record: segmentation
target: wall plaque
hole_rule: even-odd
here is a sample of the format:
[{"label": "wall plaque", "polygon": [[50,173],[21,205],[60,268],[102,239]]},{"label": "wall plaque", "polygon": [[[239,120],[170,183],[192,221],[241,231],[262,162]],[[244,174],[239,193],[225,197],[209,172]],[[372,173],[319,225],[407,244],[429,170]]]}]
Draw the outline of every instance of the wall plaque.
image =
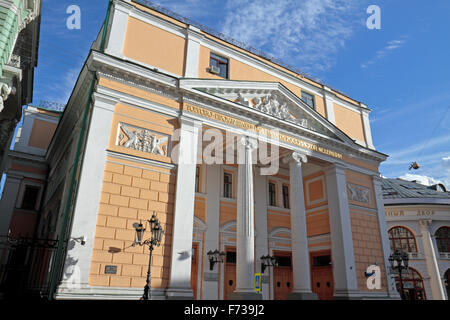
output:
[{"label": "wall plaque", "polygon": [[117,266],[110,265],[106,265],[105,268],[105,274],[117,274]]}]

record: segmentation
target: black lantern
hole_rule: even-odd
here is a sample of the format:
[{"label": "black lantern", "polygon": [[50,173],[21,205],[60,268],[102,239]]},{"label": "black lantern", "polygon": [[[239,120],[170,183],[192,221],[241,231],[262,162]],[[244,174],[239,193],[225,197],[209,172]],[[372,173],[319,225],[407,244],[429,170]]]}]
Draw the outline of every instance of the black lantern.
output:
[{"label": "black lantern", "polygon": [[400,288],[400,294],[402,299],[405,299],[404,291],[403,289],[403,285],[402,272],[404,271],[408,272],[409,260],[409,256],[407,252],[401,252],[398,248],[394,253],[389,256],[389,260],[392,272],[398,272],[399,276]]},{"label": "black lantern", "polygon": [[143,227],[142,223],[140,223],[135,225],[136,233],[136,237],[135,241],[133,245],[136,244],[142,245],[142,241],[145,230]]},{"label": "black lantern", "polygon": [[212,272],[215,263],[219,263],[217,262],[223,263],[224,261],[225,256],[225,252],[220,252],[216,249],[214,252],[210,250],[208,253],[207,253],[210,264],[210,269]]},{"label": "black lantern", "polygon": [[278,262],[277,258],[268,255],[266,256],[262,255],[260,259],[261,259],[261,273],[264,273],[266,267],[275,266],[279,265],[278,264]]},{"label": "black lantern", "polygon": [[159,247],[161,242],[164,231],[161,226],[159,221],[153,213],[151,218],[148,222],[150,226],[151,238],[143,241],[144,233],[146,229],[143,227],[142,223],[136,224],[134,225],[136,232],[136,239],[132,245],[135,246],[136,244],[141,246],[144,245],[148,245],[150,251],[148,269],[147,275],[146,284],[144,288],[144,293],[141,300],[149,300],[149,296],[151,275],[151,265],[152,253],[155,245]]}]

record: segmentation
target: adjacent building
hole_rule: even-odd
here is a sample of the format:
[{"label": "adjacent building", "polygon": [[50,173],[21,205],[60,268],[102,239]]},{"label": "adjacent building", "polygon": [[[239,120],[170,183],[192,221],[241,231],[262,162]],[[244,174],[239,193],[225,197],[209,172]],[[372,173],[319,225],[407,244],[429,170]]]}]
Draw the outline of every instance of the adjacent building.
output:
[{"label": "adjacent building", "polygon": [[0,2],[0,172],[4,171],[2,165],[5,158],[5,151],[8,150],[11,142],[16,125],[20,121],[22,114],[22,106],[32,102],[33,92],[34,69],[37,64],[40,24],[41,0],[4,0]]},{"label": "adjacent building", "polygon": [[6,151],[5,171],[6,179],[0,203],[0,235],[9,235],[14,238],[21,237],[33,238],[39,220],[40,205],[47,181],[48,168],[45,158],[46,152],[57,126],[60,114],[61,113],[28,105],[23,111],[23,124],[18,130],[13,148]]},{"label": "adjacent building", "polygon": [[[49,261],[49,293],[59,299],[140,299],[145,284],[149,258],[148,247],[135,245],[137,223],[143,222],[149,236],[147,221],[155,213],[165,231],[161,245],[153,251],[151,270],[151,298],[158,299],[399,299],[389,268],[390,249],[378,166],[388,157],[375,149],[372,141],[368,107],[362,103],[250,48],[147,1],[113,0],[110,5],[104,25],[92,47],[45,156],[48,172],[36,237],[62,239]],[[208,252],[223,252],[224,260],[210,264]],[[264,266],[262,256],[276,257],[276,266]],[[262,275],[262,291],[254,292],[255,276]],[[43,227],[50,222],[53,228]]]},{"label": "adjacent building", "polygon": [[[407,181],[400,179],[383,179],[382,187],[390,244],[392,252],[398,249],[409,253],[409,259],[410,271],[402,277],[403,285],[406,298],[413,300],[424,299],[441,300],[448,299],[449,295],[450,259],[450,194],[442,183],[431,186],[425,186],[414,181]],[[397,275],[396,280],[398,287],[400,287],[400,280]]]}]

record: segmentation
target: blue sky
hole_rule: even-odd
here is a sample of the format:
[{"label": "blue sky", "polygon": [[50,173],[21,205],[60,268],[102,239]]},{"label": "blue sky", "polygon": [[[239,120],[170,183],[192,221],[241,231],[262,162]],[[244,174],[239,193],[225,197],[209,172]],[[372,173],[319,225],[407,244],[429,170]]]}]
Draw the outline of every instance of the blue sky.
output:
[{"label": "blue sky", "polygon": [[[366,104],[372,111],[370,116],[374,143],[378,150],[391,156],[379,169],[383,176],[416,179],[425,183],[444,182],[450,189],[450,79],[447,74],[450,69],[450,43],[448,35],[450,31],[450,0],[421,1],[327,0],[268,1],[264,0],[196,0],[180,1],[170,0],[155,2],[193,20],[266,52],[280,59],[329,85]],[[35,76],[34,104],[47,100],[66,103],[82,65],[106,15],[107,0],[43,0],[42,20],[38,67]],[[66,28],[67,8],[71,5],[78,5],[81,10],[81,30],[70,30]],[[381,10],[381,29],[368,30],[366,20],[370,15],[365,11],[371,5],[378,5]],[[418,171],[408,171],[409,163],[416,161],[422,166]]]}]

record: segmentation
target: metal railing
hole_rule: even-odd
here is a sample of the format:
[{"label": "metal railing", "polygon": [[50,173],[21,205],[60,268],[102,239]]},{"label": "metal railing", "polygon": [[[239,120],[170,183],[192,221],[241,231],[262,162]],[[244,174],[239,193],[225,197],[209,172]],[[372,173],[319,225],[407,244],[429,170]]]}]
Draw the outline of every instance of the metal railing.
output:
[{"label": "metal railing", "polygon": [[57,245],[58,240],[46,239],[20,238],[15,239],[4,236],[0,236],[0,298],[10,298],[25,297],[45,298],[50,295],[49,288],[49,275]]}]

